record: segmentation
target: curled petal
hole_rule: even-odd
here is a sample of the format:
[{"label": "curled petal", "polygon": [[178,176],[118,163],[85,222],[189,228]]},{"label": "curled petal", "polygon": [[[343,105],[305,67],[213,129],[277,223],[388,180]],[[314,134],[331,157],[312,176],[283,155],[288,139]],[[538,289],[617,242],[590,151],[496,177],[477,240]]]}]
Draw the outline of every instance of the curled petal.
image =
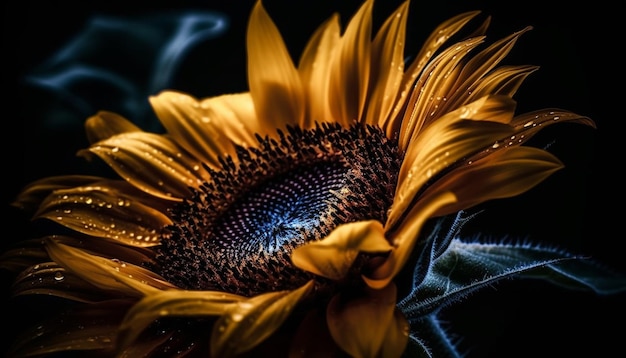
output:
[{"label": "curled petal", "polygon": [[78,154],[90,158],[90,154],[95,154],[103,160],[123,178],[133,185],[150,194],[160,198],[178,201],[182,198],[190,195],[189,187],[197,187],[209,176],[199,160],[188,155],[185,150],[173,141],[161,135],[143,132],[126,132],[96,143],[85,150],[81,150]]},{"label": "curled petal", "polygon": [[327,310],[327,320],[330,333],[337,344],[352,357],[366,358],[371,357],[401,357],[408,341],[408,322],[396,308],[396,287],[393,283],[379,290],[367,288],[366,294],[353,298],[349,298],[337,295],[330,301]]},{"label": "curled petal", "polygon": [[46,248],[51,258],[60,265],[91,284],[118,296],[137,297],[174,287],[155,274],[140,267],[122,262],[118,260],[109,259],[89,254],[81,250],[58,242],[52,239],[46,239]]},{"label": "curled petal", "polygon": [[261,123],[262,128],[279,128],[286,124],[295,125],[301,123],[304,115],[305,101],[302,83],[288,51],[278,30],[262,5],[261,1],[257,1],[253,8],[250,18],[247,33],[247,42],[249,86],[258,118]]},{"label": "curled petal", "polygon": [[123,194],[111,188],[96,186],[87,186],[55,191],[42,203],[36,217],[49,219],[74,230],[88,235],[112,239],[134,246],[153,246],[158,244],[158,233],[160,229],[172,222],[166,215]]},{"label": "curled petal", "polygon": [[127,313],[119,329],[119,348],[124,349],[130,345],[148,325],[160,317],[169,316],[183,316],[190,317],[211,316],[220,315],[228,311],[230,306],[245,299],[245,297],[222,292],[206,291],[197,291],[177,290],[175,289],[156,292],[146,296],[134,305]]},{"label": "curled petal", "polygon": [[86,120],[85,125],[86,134],[88,139],[91,144],[107,139],[115,135],[127,132],[141,132],[141,129],[131,122],[118,114],[107,111],[100,111],[95,115],[90,117]]},{"label": "curled petal", "polygon": [[294,265],[302,269],[330,279],[339,280],[345,276],[360,252],[376,253],[377,252],[389,252],[392,248],[385,238],[383,226],[379,221],[369,220],[338,225],[324,240],[308,243],[295,249],[292,253],[291,259]]},{"label": "curled petal", "polygon": [[452,192],[439,192],[417,202],[398,227],[391,230],[387,230],[387,234],[392,241],[392,244],[395,248],[384,261],[370,276],[361,276],[368,286],[379,289],[386,286],[403,267],[412,252],[421,230],[424,223],[442,208],[455,202],[456,199]]},{"label": "curled petal", "polygon": [[283,291],[266,293],[228,306],[227,311],[216,321],[211,337],[211,357],[230,357],[250,350],[271,335],[284,321],[290,314],[300,299],[312,289],[314,281],[310,281],[294,291]]}]

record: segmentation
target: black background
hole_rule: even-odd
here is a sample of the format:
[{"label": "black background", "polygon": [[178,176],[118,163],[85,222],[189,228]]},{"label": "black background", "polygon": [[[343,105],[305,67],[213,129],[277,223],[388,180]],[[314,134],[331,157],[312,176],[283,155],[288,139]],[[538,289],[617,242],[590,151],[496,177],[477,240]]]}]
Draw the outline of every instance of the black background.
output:
[{"label": "black background", "polygon": [[[616,20],[619,10],[613,5],[597,1],[584,5],[533,0],[517,2],[471,0],[463,1],[411,2],[406,54],[414,53],[437,24],[463,11],[478,10],[493,17],[487,39],[491,42],[531,24],[534,29],[520,39],[504,63],[540,65],[540,69],[529,77],[516,96],[519,113],[546,107],[558,107],[589,116],[596,121],[598,129],[566,124],[550,127],[537,136],[537,143],[553,142],[551,149],[567,166],[529,192],[518,197],[485,204],[487,212],[468,228],[468,234],[478,231],[486,232],[495,238],[509,236],[556,244],[573,252],[587,254],[626,274],[626,264],[623,258],[623,183],[621,167],[623,162],[620,133],[624,105],[621,52],[623,33]],[[217,10],[229,17],[230,27],[224,35],[208,42],[188,56],[173,86],[199,97],[246,90],[245,27],[253,1],[207,1],[152,2],[148,5],[130,1],[87,2],[4,3],[3,34],[3,166],[2,201],[8,204],[25,184],[40,177],[83,170],[84,162],[75,156],[76,151],[86,145],[82,123],[59,128],[52,134],[42,126],[42,118],[30,116],[37,104],[20,82],[23,77],[64,45],[83,28],[88,19],[97,15],[127,16],[179,9]],[[565,291],[544,283],[511,281],[471,296],[464,302],[447,310],[443,318],[460,338],[461,347],[471,357],[559,356],[592,354],[596,357],[611,356],[622,349],[625,295],[606,297],[585,293]],[[303,2],[268,0],[263,3],[281,31],[295,59],[315,27],[335,11],[340,11],[344,25],[361,3],[355,0]],[[6,204],[2,248],[20,238],[20,225],[27,220]],[[401,1],[377,1],[374,7],[375,26],[379,25]],[[3,324],[10,326],[9,312],[4,312]]]}]

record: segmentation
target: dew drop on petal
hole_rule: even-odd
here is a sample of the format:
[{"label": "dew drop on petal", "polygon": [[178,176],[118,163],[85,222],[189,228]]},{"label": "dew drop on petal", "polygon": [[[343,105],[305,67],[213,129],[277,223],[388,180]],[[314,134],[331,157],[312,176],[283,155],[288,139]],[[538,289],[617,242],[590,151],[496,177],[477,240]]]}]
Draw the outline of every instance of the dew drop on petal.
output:
[{"label": "dew drop on petal", "polygon": [[64,276],[62,272],[56,272],[54,276],[54,280],[58,282],[63,281],[65,277]]}]

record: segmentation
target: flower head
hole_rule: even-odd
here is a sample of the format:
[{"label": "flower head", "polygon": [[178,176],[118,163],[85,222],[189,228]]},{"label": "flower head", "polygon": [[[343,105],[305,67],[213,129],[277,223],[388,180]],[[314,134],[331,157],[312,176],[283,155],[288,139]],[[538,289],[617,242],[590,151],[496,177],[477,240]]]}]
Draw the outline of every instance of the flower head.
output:
[{"label": "flower head", "polygon": [[[437,27],[412,62],[405,64],[404,48],[408,1],[402,4],[375,32],[372,28],[373,1],[366,0],[342,30],[337,15],[322,24],[312,36],[296,64],[290,56],[280,34],[259,0],[251,11],[247,36],[249,92],[200,99],[171,89],[148,99],[166,132],[161,134],[146,132],[118,114],[102,111],[87,119],[85,126],[90,146],[78,153],[85,158],[104,161],[117,174],[115,178],[79,175],[45,178],[27,187],[14,204],[34,212],[34,218],[59,224],[47,236],[26,241],[3,255],[3,266],[17,272],[15,295],[46,294],[77,302],[62,321],[17,343],[16,354],[50,353],[65,350],[94,350],[131,356],[176,349],[185,352],[208,350],[213,357],[236,356],[263,349],[272,337],[287,336],[291,342],[285,349],[296,357],[318,352],[364,357],[400,357],[412,337],[411,318],[402,308],[395,279],[415,255],[425,222],[470,208],[489,200],[510,197],[529,190],[563,166],[560,161],[546,150],[523,145],[541,129],[557,122],[575,122],[594,127],[592,120],[565,110],[547,109],[516,115],[514,93],[536,66],[504,66],[499,64],[527,28],[485,46],[486,21],[470,36],[448,45],[447,41],[478,15],[478,11],[460,14]],[[78,318],[83,329],[71,325]]]}]

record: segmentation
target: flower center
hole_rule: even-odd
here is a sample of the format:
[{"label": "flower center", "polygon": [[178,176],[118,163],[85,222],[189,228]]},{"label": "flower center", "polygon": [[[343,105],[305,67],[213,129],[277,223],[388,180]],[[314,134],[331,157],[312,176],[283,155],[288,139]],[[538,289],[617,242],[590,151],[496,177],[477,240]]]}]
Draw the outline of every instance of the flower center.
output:
[{"label": "flower center", "polygon": [[338,224],[374,219],[384,222],[394,194],[401,158],[396,142],[388,139],[380,129],[369,126],[356,125],[346,129],[337,124],[321,124],[312,129],[289,128],[287,134],[280,132],[278,140],[258,137],[259,147],[238,148],[237,161],[225,157],[220,171],[211,171],[211,180],[205,183],[189,198],[173,209],[171,214],[174,224],[166,228],[162,243],[156,250],[157,271],[166,279],[184,289],[197,290],[217,290],[248,296],[266,292],[296,288],[313,278],[312,274],[301,270],[291,264],[290,255],[295,248],[311,241],[324,239]]}]

